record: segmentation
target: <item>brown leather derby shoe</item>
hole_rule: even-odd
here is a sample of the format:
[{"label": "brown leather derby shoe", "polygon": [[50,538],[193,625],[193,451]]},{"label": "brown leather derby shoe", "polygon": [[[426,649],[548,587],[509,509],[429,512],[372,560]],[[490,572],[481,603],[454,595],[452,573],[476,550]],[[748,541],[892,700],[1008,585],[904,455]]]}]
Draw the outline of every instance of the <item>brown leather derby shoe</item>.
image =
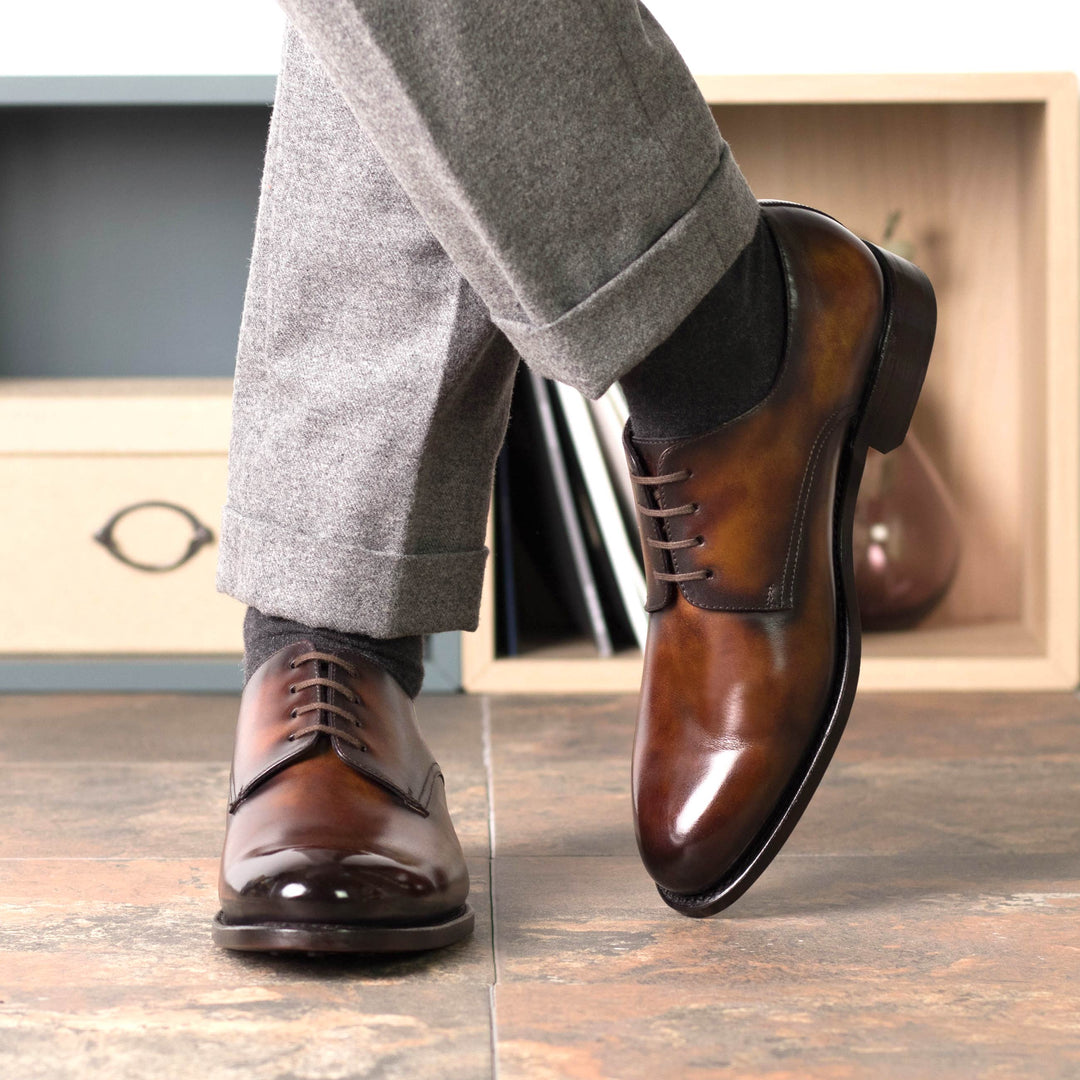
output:
[{"label": "brown leather derby shoe", "polygon": [[912,264],[861,241],[832,219],[805,207],[767,202],[761,207],[780,252],[787,283],[788,311],[785,354],[773,388],[761,404],[704,436],[666,442],[626,440],[647,567],[650,624],[633,761],[633,794],[638,843],[644,862],[668,905],[689,916],[708,916],[731,904],[756,880],[789,835],[823,775],[849,714],[860,666],[860,627],[854,589],[851,538],[853,512],[868,445],[885,452],[902,442],[918,397],[933,342],[936,312],[930,281]]},{"label": "brown leather derby shoe", "polygon": [[417,729],[411,700],[390,675],[358,654],[330,655],[301,640],[275,653],[251,677],[242,695],[230,789],[227,827],[219,881],[221,911],[212,923],[215,943],[230,949],[379,953],[432,949],[455,942],[473,930],[474,916],[466,904],[469,882],[463,855],[445,804],[443,776]]}]

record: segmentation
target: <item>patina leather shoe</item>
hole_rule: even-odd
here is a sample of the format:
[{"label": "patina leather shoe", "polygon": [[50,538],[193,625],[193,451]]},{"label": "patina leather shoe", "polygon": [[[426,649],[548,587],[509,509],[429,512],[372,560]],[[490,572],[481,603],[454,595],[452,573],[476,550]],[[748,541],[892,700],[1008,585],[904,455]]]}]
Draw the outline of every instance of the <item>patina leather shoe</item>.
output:
[{"label": "patina leather shoe", "polygon": [[418,731],[411,701],[391,676],[356,652],[337,655],[315,650],[309,641],[299,641],[275,653],[250,677],[241,700],[219,884],[221,910],[213,924],[214,942],[229,949],[378,953],[430,949],[450,944],[472,932],[474,916],[466,904],[469,882],[463,855],[446,807],[443,776]]},{"label": "patina leather shoe", "polygon": [[850,712],[859,668],[860,628],[854,591],[851,534],[854,507],[868,445],[886,453],[902,441],[918,397],[931,350],[936,318],[933,289],[916,266],[861,241],[831,218],[804,207],[771,203],[761,208],[781,253],[788,293],[787,346],[774,386],[761,404],[704,436],[668,442],[625,441],[637,492],[651,615],[633,760],[634,811],[640,852],[666,903],[688,916],[708,916],[731,904],[756,880],[789,835],[824,773]]}]

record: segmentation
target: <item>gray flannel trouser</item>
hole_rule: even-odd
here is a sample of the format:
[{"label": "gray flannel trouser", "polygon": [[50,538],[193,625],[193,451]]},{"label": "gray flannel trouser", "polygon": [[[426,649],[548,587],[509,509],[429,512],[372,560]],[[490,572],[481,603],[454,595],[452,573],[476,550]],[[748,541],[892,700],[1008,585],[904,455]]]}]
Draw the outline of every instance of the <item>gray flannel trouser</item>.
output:
[{"label": "gray flannel trouser", "polygon": [[754,234],[759,208],[677,50],[637,0],[282,0],[289,22],[269,136],[237,356],[228,483],[216,588],[265,612],[313,625],[383,637],[475,628],[485,558],[484,536],[494,463],[504,433],[517,361],[596,398],[666,338],[713,286]]}]

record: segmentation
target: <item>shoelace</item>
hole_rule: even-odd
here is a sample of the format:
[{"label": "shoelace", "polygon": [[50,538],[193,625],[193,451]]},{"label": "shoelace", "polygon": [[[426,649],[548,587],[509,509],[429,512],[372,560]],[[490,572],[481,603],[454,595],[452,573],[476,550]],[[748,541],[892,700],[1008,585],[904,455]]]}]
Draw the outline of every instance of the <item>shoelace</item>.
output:
[{"label": "shoelace", "polygon": [[[290,742],[303,735],[315,732],[326,733],[344,741],[366,753],[367,747],[360,739],[348,732],[324,723],[316,722],[294,731],[287,738]],[[359,703],[360,699],[349,687],[332,679],[317,675],[289,685],[289,693],[294,694],[314,685],[338,691],[352,704]],[[328,701],[317,701],[293,708],[290,715],[293,719],[307,712],[330,712],[342,717],[358,728],[363,728],[362,722],[349,710]],[[289,666],[294,669],[301,664],[311,661],[324,661],[339,666],[355,679],[359,676],[354,668],[337,656],[319,651],[309,651],[294,657]]]},{"label": "shoelace", "polygon": [[[660,519],[690,515],[698,512],[699,504],[691,502],[667,509],[653,509],[639,505],[637,509],[644,516]],[[664,484],[682,482],[689,478],[693,474],[687,469],[678,472],[653,476],[643,476],[631,475],[631,481],[645,487],[657,487]],[[657,540],[650,537],[645,538],[646,545],[656,550],[671,551],[703,546],[705,537],[699,535],[689,539],[674,541]],[[654,577],[658,580],[677,583],[687,581],[713,578],[713,572],[710,568],[692,571],[677,573],[655,572]]]}]

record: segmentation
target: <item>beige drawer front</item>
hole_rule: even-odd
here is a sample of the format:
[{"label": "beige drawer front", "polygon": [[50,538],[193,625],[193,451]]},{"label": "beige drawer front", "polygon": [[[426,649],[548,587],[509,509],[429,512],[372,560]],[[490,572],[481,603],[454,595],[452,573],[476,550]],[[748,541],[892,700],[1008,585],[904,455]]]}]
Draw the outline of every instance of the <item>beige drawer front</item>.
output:
[{"label": "beige drawer front", "polygon": [[[7,455],[0,458],[4,526],[0,535],[0,586],[4,615],[0,623],[0,653],[152,654],[157,653],[205,654],[240,653],[243,605],[214,591],[221,509],[226,488],[226,454],[84,455],[75,454]],[[214,538],[177,569],[159,573],[136,569],[121,562],[92,536],[120,509],[142,501],[163,501],[184,507],[211,530]],[[119,549],[136,561],[160,565],[174,562],[187,551],[194,527],[180,514],[168,509],[144,508],[124,517],[113,533]]]}]

